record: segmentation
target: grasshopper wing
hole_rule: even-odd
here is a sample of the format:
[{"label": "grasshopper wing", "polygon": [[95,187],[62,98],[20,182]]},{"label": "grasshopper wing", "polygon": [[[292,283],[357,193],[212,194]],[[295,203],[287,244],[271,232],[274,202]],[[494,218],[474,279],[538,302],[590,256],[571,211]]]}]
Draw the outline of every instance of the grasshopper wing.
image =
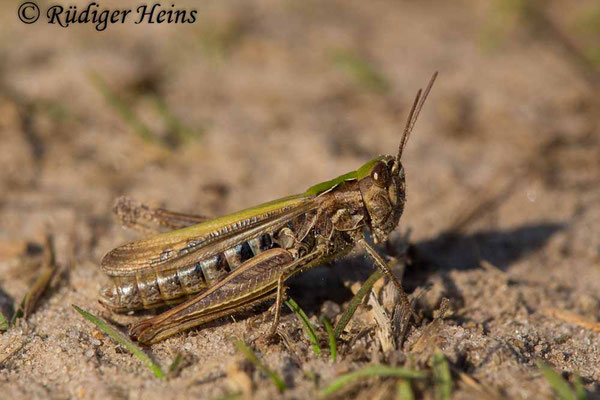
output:
[{"label": "grasshopper wing", "polygon": [[150,269],[159,270],[170,270],[189,263],[217,253],[249,239],[260,235],[266,231],[276,229],[286,223],[291,219],[317,207],[314,196],[297,195],[277,200],[222,217],[184,228],[151,236],[147,238],[131,242],[116,248],[105,255],[101,262],[102,269],[108,276],[132,276],[139,272]]},{"label": "grasshopper wing", "polygon": [[171,211],[161,208],[154,208],[125,196],[117,198],[113,207],[113,212],[120,221],[123,226],[145,232],[150,232],[157,233],[162,231],[179,229],[205,222],[211,219],[213,219],[205,216],[180,213]]}]

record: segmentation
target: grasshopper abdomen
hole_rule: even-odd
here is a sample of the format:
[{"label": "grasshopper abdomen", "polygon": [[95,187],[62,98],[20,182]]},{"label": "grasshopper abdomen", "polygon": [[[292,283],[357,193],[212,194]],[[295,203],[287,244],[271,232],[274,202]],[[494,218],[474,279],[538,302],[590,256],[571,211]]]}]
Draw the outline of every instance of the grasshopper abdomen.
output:
[{"label": "grasshopper abdomen", "polygon": [[189,264],[166,270],[153,266],[137,272],[133,275],[113,276],[111,284],[102,290],[100,301],[114,311],[120,312],[152,308],[180,303],[192,295],[196,294],[209,287],[240,266],[244,262],[265,251],[274,247],[278,247],[278,243],[273,238],[273,233],[265,233],[259,236],[232,246],[217,254],[193,261]]}]

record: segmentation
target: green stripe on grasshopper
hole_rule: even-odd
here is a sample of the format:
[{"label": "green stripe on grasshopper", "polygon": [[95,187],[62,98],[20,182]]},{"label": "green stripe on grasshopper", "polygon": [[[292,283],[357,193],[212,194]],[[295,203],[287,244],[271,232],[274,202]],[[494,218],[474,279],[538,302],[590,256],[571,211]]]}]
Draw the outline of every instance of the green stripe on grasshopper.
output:
[{"label": "green stripe on grasshopper", "polygon": [[148,241],[159,238],[161,242],[173,240],[176,241],[193,237],[199,237],[236,222],[245,220],[254,216],[270,212],[276,211],[283,208],[292,207],[299,205],[304,202],[306,195],[294,195],[272,201],[253,207],[218,218],[207,221],[199,224],[184,228],[164,233],[150,237]]},{"label": "green stripe on grasshopper", "polygon": [[369,175],[374,165],[375,165],[386,156],[380,156],[366,163],[358,169],[342,175],[335,178],[331,180],[327,181],[311,186],[304,194],[305,196],[318,195],[334,188],[342,183],[346,181],[350,181],[359,180]]}]

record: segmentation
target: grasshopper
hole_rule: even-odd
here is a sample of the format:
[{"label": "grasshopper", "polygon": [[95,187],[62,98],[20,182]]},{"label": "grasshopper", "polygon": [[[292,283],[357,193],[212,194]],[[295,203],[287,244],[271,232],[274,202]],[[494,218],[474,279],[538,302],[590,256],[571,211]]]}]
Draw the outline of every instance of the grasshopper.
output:
[{"label": "grasshopper", "polygon": [[116,313],[169,305],[177,305],[167,311],[131,326],[130,335],[142,343],[151,344],[188,329],[252,307],[269,299],[275,299],[270,335],[276,332],[285,295],[284,281],[293,275],[346,254],[358,244],[398,289],[402,303],[416,320],[420,320],[410,305],[407,294],[384,260],[366,240],[365,232],[369,231],[374,243],[384,242],[399,223],[406,201],[405,173],[401,161],[403,151],[425,101],[437,76],[437,71],[431,78],[425,91],[418,90],[407,120],[396,156],[380,156],[368,162],[356,170],[311,187],[302,194],[286,197],[215,219],[172,212],[162,209],[153,209],[126,199],[117,203],[116,211],[126,225],[147,228],[145,222],[156,223],[171,230],[122,245],[107,253],[101,261],[102,270],[111,277],[111,284],[102,290],[100,302]]}]

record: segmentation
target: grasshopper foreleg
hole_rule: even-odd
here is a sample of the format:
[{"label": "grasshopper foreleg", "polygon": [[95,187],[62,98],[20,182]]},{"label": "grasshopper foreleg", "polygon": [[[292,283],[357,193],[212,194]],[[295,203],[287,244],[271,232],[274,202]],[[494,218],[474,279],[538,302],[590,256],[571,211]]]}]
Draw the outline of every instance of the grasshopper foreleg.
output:
[{"label": "grasshopper foreleg", "polygon": [[378,268],[384,273],[386,277],[391,280],[396,287],[399,292],[404,307],[409,310],[415,321],[418,324],[421,320],[420,316],[415,312],[406,293],[403,289],[401,284],[387,264],[383,258],[378,254],[376,250],[367,243],[363,235],[356,241],[364,248],[367,253],[372,259]]}]

